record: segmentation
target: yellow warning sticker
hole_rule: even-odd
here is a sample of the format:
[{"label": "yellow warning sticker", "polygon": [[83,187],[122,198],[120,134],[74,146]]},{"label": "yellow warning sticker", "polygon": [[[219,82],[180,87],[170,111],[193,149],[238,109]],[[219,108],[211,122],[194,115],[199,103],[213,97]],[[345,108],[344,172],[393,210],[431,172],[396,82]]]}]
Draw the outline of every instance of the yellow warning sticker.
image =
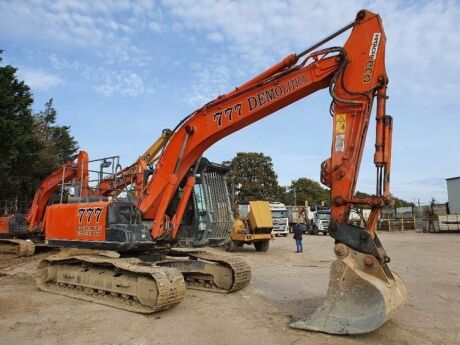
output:
[{"label": "yellow warning sticker", "polygon": [[346,115],[344,114],[337,114],[336,117],[336,133],[345,133],[346,129]]}]

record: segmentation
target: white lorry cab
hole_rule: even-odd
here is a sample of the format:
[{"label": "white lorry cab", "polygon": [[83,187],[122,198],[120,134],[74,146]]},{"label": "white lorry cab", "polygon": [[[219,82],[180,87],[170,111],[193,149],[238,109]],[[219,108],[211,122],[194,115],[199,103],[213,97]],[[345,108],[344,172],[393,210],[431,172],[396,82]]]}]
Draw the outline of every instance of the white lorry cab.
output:
[{"label": "white lorry cab", "polygon": [[309,219],[311,219],[309,231],[308,230],[309,234],[315,234],[322,233],[323,235],[327,235],[328,233],[328,229],[330,221],[331,212],[330,208],[326,208],[322,207],[324,208],[316,208],[316,210],[312,211],[311,210],[312,217]]},{"label": "white lorry cab", "polygon": [[289,225],[288,212],[285,204],[278,202],[270,202],[271,215],[272,215],[273,228],[272,233],[276,236],[287,236],[289,232]]}]

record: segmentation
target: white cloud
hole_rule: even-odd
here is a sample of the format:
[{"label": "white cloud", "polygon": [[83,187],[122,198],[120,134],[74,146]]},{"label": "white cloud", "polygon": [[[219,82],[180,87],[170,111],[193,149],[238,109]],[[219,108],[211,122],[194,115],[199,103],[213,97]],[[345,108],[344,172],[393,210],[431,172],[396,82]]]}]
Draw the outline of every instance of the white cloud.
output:
[{"label": "white cloud", "polygon": [[210,41],[217,43],[222,42],[224,38],[223,39],[223,35],[218,32],[212,32],[208,34],[207,37]]},{"label": "white cloud", "polygon": [[[388,39],[387,46],[387,67],[391,82],[391,92],[411,103],[442,104],[457,102],[456,90],[460,89],[460,68],[458,62],[460,58],[460,3],[456,1],[442,1],[408,2],[392,0],[386,1],[313,1],[293,0],[282,2],[275,0],[256,0],[243,2],[216,0],[163,0],[165,6],[169,7],[172,14],[188,29],[206,35],[209,39],[218,38],[218,42],[225,40],[229,48],[222,52],[222,56],[231,56],[234,63],[229,66],[233,69],[246,68],[246,75],[252,75],[256,71],[264,69],[291,52],[298,52],[353,20],[358,9],[367,8],[381,15]],[[343,39],[335,42],[343,43]]]},{"label": "white cloud", "polygon": [[[151,79],[144,70],[153,60],[151,52],[147,52],[144,46],[138,43],[138,36],[144,32],[162,32],[163,15],[154,0],[129,1],[122,0],[79,1],[75,0],[37,0],[33,1],[20,1],[0,2],[0,37],[40,46],[44,50],[54,50],[49,59],[52,67],[63,73],[70,71],[77,72],[91,83],[96,91],[108,96],[116,94],[132,96],[152,92],[146,81]],[[59,83],[59,78],[44,80],[51,85]],[[35,77],[36,85],[40,81],[40,77]],[[72,57],[63,58],[62,55],[69,56],[70,51]],[[78,60],[83,55],[84,59]]]},{"label": "white cloud", "polygon": [[162,31],[162,27],[160,23],[158,22],[153,21],[148,24],[149,28],[158,33],[161,33]]},{"label": "white cloud", "polygon": [[61,70],[70,70],[80,75],[89,82],[94,90],[98,93],[108,97],[115,95],[131,96],[133,97],[141,95],[154,93],[154,89],[144,81],[144,77],[130,69],[121,69],[117,68],[113,69],[103,65],[99,66],[95,66],[75,61],[71,61],[61,57],[59,57],[55,54],[51,54],[48,58],[54,69]]},{"label": "white cloud", "polygon": [[438,202],[446,202],[447,200],[446,180],[438,177],[430,177],[419,179],[415,179],[412,177],[400,177],[400,183],[392,188],[392,193],[397,196],[404,198],[409,201],[416,202],[415,198],[422,196],[423,199],[419,201],[423,204],[428,204],[433,197]]},{"label": "white cloud", "polygon": [[107,71],[102,71],[101,75],[104,77],[98,78],[103,80],[98,80],[98,84],[94,85],[93,87],[97,92],[102,94],[106,96],[110,96],[114,94],[119,94],[127,96],[137,96],[146,93],[152,93],[154,90],[149,89],[144,85],[144,81],[140,76],[133,72],[126,70],[122,71],[118,71],[115,73]]},{"label": "white cloud", "polygon": [[135,44],[135,35],[149,26],[149,24],[156,23],[154,30],[161,28],[162,13],[153,0],[134,1],[108,0],[92,1],[88,2],[72,0],[45,0],[30,2],[18,1],[4,2],[0,3],[0,35],[8,35],[8,38],[18,38],[38,42],[42,45],[84,49],[91,51],[105,58],[109,57],[114,61],[120,64],[141,64],[150,59],[142,47]]},{"label": "white cloud", "polygon": [[19,79],[25,80],[25,83],[31,87],[32,91],[46,91],[63,83],[62,79],[58,76],[49,72],[43,70],[26,68],[18,68],[18,73]]},{"label": "white cloud", "polygon": [[[202,67],[205,71],[197,71],[196,79],[200,82],[205,74],[214,75],[214,68],[226,68],[237,73],[227,73],[228,80],[220,80],[219,85],[241,82],[292,52],[298,52],[352,20],[359,9],[368,8],[381,14],[388,37],[387,54],[387,67],[391,82],[391,93],[412,103],[445,104],[457,101],[456,91],[460,86],[459,76],[460,44],[460,20],[460,2],[451,0],[419,2],[360,0],[346,2],[341,1],[265,0],[239,1],[209,0],[163,0],[161,4],[152,0],[133,1],[119,0],[104,0],[87,2],[74,0],[0,1],[0,37],[7,34],[8,38],[33,40],[41,45],[54,45],[72,50],[84,49],[95,55],[109,65],[124,69],[126,65],[142,67],[152,63],[152,51],[147,51],[144,45],[137,43],[137,35],[144,31],[165,34],[171,33],[180,35],[187,29],[187,35],[202,35],[207,41],[199,40],[200,44],[221,43],[219,49],[204,57]],[[222,58],[228,58],[226,67],[213,63]]]},{"label": "white cloud", "polygon": [[195,76],[194,81],[184,94],[185,95],[183,99],[192,106],[197,106],[202,105],[215,98],[219,95],[223,94],[229,90],[230,86],[229,80],[231,79],[232,72],[229,67],[230,63],[225,57],[208,58],[205,65],[199,62],[194,62],[189,65],[190,69],[194,72]]}]

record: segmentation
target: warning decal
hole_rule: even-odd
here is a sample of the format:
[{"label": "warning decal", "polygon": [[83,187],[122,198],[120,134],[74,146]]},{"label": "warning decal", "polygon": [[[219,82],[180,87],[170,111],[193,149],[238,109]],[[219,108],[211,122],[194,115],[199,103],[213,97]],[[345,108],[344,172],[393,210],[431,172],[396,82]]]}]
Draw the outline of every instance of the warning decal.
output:
[{"label": "warning decal", "polygon": [[346,127],[346,115],[344,114],[337,114],[336,117],[336,133],[345,133]]}]

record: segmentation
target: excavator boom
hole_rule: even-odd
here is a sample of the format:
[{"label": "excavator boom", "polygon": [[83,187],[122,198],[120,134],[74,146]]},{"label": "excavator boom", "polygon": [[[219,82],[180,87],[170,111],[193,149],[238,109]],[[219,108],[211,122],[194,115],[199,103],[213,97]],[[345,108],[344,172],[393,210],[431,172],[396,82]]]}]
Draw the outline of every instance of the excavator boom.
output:
[{"label": "excavator boom", "polygon": [[[74,179],[83,180],[82,186],[88,185],[83,181],[88,179],[88,154],[84,151],[80,151],[78,155],[76,163],[69,161],[63,166],[59,168],[43,180],[36,191],[30,208],[26,218],[29,230],[30,231],[37,229],[41,231],[43,227],[41,223],[43,221],[45,213],[45,209],[51,196],[56,192],[58,187],[60,184],[69,182]],[[88,192],[84,186],[81,194],[83,195]]]},{"label": "excavator boom", "polygon": [[[361,11],[353,25],[348,25],[330,37],[333,37],[352,27],[352,32],[343,48],[339,47],[324,49],[306,55],[310,48],[298,55],[291,54],[279,63],[227,94],[219,97],[194,112],[182,121],[177,127],[164,149],[152,178],[144,190],[137,205],[145,218],[155,220],[152,235],[156,240],[164,235],[163,222],[164,212],[174,193],[206,149],[219,140],[242,128],[251,124],[321,89],[328,87],[333,99],[332,107],[334,119],[332,151],[331,158],[322,164],[321,181],[331,188],[331,199],[335,200],[332,212],[332,219],[342,223],[347,221],[357,178],[373,101],[378,92],[380,104],[378,118],[383,116],[387,78],[385,67],[385,36],[379,16],[366,11]],[[379,158],[375,164],[380,168],[386,168],[389,176],[389,140],[380,135],[376,157],[385,149],[385,161]],[[377,133],[382,132],[383,121],[378,121]],[[389,177],[385,189],[388,193]],[[368,204],[376,201],[363,200]]]},{"label": "excavator boom", "polygon": [[270,77],[263,81],[243,88],[239,88],[227,96],[221,97],[195,112],[183,122],[181,126],[175,131],[164,150],[151,180],[145,189],[138,206],[145,218],[156,220],[152,234],[153,238],[158,238],[164,233],[161,228],[165,210],[182,180],[197,162],[205,150],[222,138],[320,89],[327,87],[342,62],[340,55],[330,56],[332,54],[337,54],[338,50],[326,50],[315,56],[316,60],[307,66],[292,66],[297,59],[292,57],[288,58],[291,68],[287,67],[275,77]]},{"label": "excavator boom", "polygon": [[[198,163],[204,151],[220,139],[276,111],[321,89],[328,87],[332,98],[331,113],[333,117],[333,126],[331,156],[321,164],[321,181],[331,189],[331,220],[329,232],[336,242],[335,252],[338,258],[332,266],[330,284],[325,304],[309,319],[294,323],[293,327],[335,333],[366,333],[382,325],[403,302],[407,293],[401,279],[391,272],[387,265],[390,260],[376,234],[376,224],[381,208],[389,202],[389,193],[392,127],[392,118],[385,113],[386,92],[388,80],[385,68],[385,35],[380,17],[368,11],[363,10],[358,13],[354,23],[346,26],[319,43],[323,43],[348,29],[353,29],[343,48],[335,47],[312,52],[318,45],[299,54],[291,54],[279,63],[226,95],[221,96],[202,107],[183,120],[172,135],[161,156],[151,179],[141,195],[138,206],[144,218],[153,220],[151,235],[154,240],[170,241],[176,238],[184,208],[194,184],[194,175],[189,173]],[[354,194],[372,109],[375,97],[377,98],[376,139],[374,162],[377,168],[377,182],[376,195],[366,199],[355,198]],[[357,204],[371,206],[371,213],[366,230],[348,225],[348,219],[351,206]],[[165,221],[165,212],[174,194],[185,177],[183,195],[172,221]]]}]

